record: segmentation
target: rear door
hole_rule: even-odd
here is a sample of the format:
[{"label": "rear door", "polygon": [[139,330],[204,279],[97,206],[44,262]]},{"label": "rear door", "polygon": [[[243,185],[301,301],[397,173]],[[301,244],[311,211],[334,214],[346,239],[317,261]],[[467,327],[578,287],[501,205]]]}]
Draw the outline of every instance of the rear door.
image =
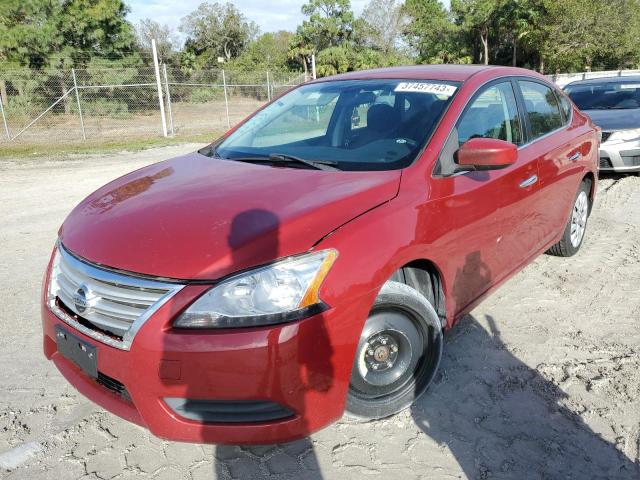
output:
[{"label": "rear door", "polygon": [[563,111],[554,88],[533,79],[518,79],[517,82],[526,114],[526,122],[529,138],[527,144],[520,149],[520,155],[530,161],[537,160],[539,173],[539,192],[533,205],[531,214],[535,219],[534,223],[536,230],[531,233],[536,236],[536,249],[542,248],[556,237],[564,229],[572,202],[577,190],[581,165],[582,148],[575,141],[575,135],[567,130],[567,126],[570,122],[571,109]]}]

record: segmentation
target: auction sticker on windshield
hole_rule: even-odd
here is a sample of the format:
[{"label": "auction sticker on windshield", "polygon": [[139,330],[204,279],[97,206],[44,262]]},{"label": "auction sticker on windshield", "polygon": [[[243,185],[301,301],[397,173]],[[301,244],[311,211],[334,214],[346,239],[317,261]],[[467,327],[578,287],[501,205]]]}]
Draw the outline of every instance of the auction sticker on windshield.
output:
[{"label": "auction sticker on windshield", "polygon": [[447,97],[451,97],[457,89],[457,87],[451,85],[439,83],[406,82],[401,82],[394,89],[395,92],[405,92],[426,93],[443,95]]}]

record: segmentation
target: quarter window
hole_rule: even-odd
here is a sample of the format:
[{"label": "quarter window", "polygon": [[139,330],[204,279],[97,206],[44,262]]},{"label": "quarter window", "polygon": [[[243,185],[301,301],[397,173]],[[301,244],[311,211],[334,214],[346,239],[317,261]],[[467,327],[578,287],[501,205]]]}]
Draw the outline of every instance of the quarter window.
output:
[{"label": "quarter window", "polygon": [[522,129],[515,96],[511,82],[503,82],[489,87],[478,96],[464,114],[457,127],[459,143],[460,145],[473,138],[488,138],[499,139],[519,145],[523,142]]},{"label": "quarter window", "polygon": [[519,81],[531,130],[532,137],[532,141],[562,127],[563,125],[562,116],[556,95],[552,89],[540,83],[527,81]]}]

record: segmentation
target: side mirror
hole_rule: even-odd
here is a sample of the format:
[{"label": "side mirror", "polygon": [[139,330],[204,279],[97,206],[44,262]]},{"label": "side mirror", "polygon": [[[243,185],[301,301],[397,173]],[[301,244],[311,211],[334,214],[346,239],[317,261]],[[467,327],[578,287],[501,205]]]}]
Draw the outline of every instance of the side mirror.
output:
[{"label": "side mirror", "polygon": [[487,138],[473,138],[464,143],[456,153],[456,162],[459,166],[458,171],[471,170],[488,170],[504,168],[515,163],[517,156],[517,148],[514,144],[502,140]]}]

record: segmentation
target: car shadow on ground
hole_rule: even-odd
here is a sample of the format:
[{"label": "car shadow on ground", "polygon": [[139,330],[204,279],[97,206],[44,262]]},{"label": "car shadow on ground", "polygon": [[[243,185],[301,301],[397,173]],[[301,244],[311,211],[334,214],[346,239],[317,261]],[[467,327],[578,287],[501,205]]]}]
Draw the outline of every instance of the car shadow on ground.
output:
[{"label": "car shadow on ground", "polygon": [[487,329],[471,315],[467,315],[453,329],[447,337],[439,373],[427,393],[412,407],[412,415],[417,426],[434,441],[448,448],[468,478],[622,478],[640,479],[640,467],[589,427],[578,414],[568,407],[569,399],[568,395],[534,368],[527,365],[506,348],[494,319],[487,315],[484,319]]}]

